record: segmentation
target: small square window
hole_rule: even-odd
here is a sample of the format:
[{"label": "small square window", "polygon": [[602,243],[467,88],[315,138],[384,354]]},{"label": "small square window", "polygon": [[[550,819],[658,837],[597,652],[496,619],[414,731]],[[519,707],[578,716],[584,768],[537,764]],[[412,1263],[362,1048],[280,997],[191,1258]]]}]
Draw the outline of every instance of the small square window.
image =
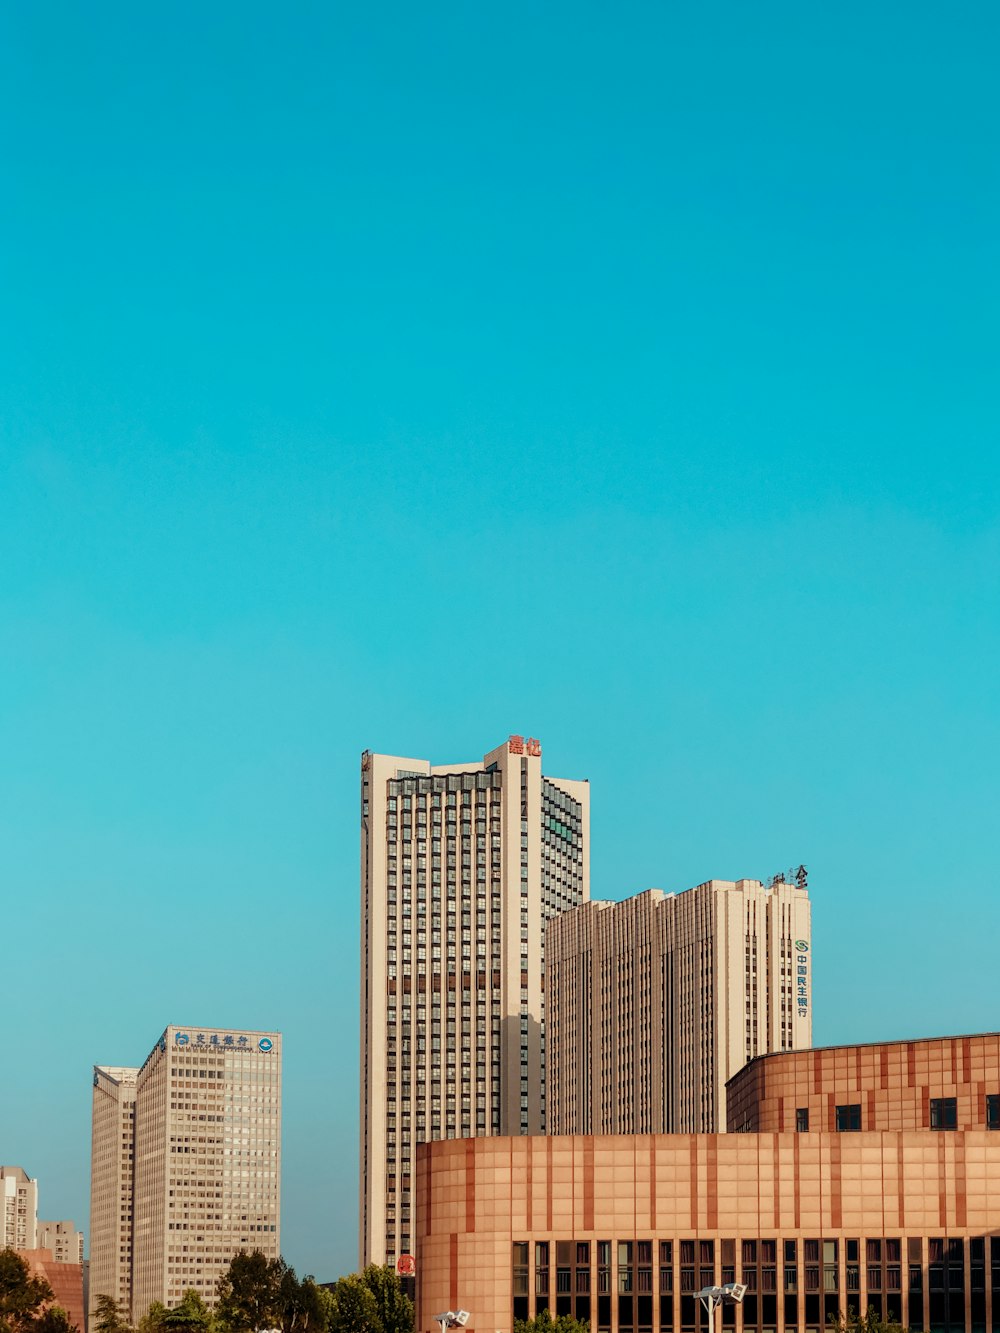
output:
[{"label": "small square window", "polygon": [[796,1108],[796,1132],[807,1132],[809,1129],[809,1112],[808,1108]]},{"label": "small square window", "polygon": [[948,1130],[957,1128],[957,1100],[953,1097],[930,1099],[930,1128]]},{"label": "small square window", "polygon": [[856,1132],[861,1130],[861,1108],[860,1104],[837,1105],[836,1109],[835,1126],[837,1132]]},{"label": "small square window", "polygon": [[992,1094],[986,1096],[986,1127],[990,1130],[996,1130],[1000,1129],[1000,1094]]}]

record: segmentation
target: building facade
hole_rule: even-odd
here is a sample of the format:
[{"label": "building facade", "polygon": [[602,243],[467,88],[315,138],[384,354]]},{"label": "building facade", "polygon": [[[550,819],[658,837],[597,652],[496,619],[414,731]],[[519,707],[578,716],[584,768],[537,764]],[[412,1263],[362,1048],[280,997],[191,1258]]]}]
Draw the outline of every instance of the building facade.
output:
[{"label": "building facade", "polygon": [[[421,1145],[416,1162],[417,1331],[435,1333],[434,1312],[462,1308],[472,1311],[465,1333],[510,1333],[515,1318],[531,1318],[542,1310],[589,1319],[594,1333],[716,1333],[718,1323],[736,1333],[822,1333],[831,1318],[873,1307],[880,1317],[933,1333],[983,1333],[1000,1328],[1000,1133],[989,1128],[1000,1091],[999,1039],[994,1036],[771,1055],[731,1082],[734,1124],[776,1125],[802,1105],[810,1109],[810,1128],[736,1133],[507,1138]],[[704,1286],[746,1283],[743,1305],[724,1306],[711,1325],[696,1295]],[[837,1105],[870,1107],[869,1092],[875,1092],[875,1126],[857,1128],[854,1112],[837,1119]]]},{"label": "building facade", "polygon": [[48,1304],[58,1306],[67,1312],[71,1324],[82,1330],[86,1328],[84,1292],[84,1263],[75,1259],[62,1261],[56,1258],[52,1249],[47,1247],[38,1247],[22,1251],[22,1257],[28,1265],[32,1275],[42,1278],[48,1282],[53,1292],[53,1300]]},{"label": "building facade", "polygon": [[91,1168],[89,1290],[95,1299],[101,1295],[112,1296],[123,1310],[129,1310],[131,1305],[132,1239],[135,1093],[138,1068],[96,1066],[93,1072]]},{"label": "building facade", "polygon": [[37,1223],[37,1204],[38,1182],[18,1166],[0,1166],[0,1201],[2,1208],[0,1215],[0,1248],[34,1249]]},{"label": "building facade", "polygon": [[39,1220],[37,1224],[36,1247],[50,1251],[53,1256],[53,1261],[60,1264],[83,1264],[84,1254],[84,1237],[82,1232],[78,1230],[73,1222],[68,1220],[52,1221]]},{"label": "building facade", "polygon": [[[113,1120],[108,1107],[109,1083],[127,1087],[128,1077],[110,1080],[106,1068],[95,1069],[92,1199],[102,1201],[92,1220],[91,1304],[105,1291],[100,1283],[129,1257],[127,1307],[136,1322],[155,1300],[173,1307],[190,1288],[214,1305],[217,1279],[238,1251],[260,1249],[270,1258],[280,1255],[281,1044],[280,1033],[168,1027],[138,1071],[113,1071],[120,1075],[134,1074],[133,1116],[117,1112],[123,1147],[135,1163],[131,1182],[113,1152],[106,1150]],[[115,1181],[119,1189],[116,1235],[108,1227]],[[123,1235],[128,1189],[131,1193],[131,1214],[124,1243]],[[105,1252],[117,1248],[117,1259]]]},{"label": "building facade", "polygon": [[619,903],[591,901],[548,922],[546,987],[550,1060],[548,1087],[549,1127],[551,1133],[642,1133],[723,1131],[726,1126],[725,1081],[759,1053],[808,1047],[812,1033],[810,902],[802,874],[801,883],[712,880],[677,895],[651,890]]},{"label": "building facade", "polygon": [[411,1193],[415,1145],[422,1141],[506,1134],[534,1134],[544,1131],[546,1058],[543,1001],[544,922],[589,898],[589,784],[542,775],[540,742],[514,735],[478,762],[433,767],[429,761],[364,752],[361,775],[361,1063],[360,1263],[390,1263],[413,1248]]},{"label": "building facade", "polygon": [[779,1057],[767,1056],[754,1060],[736,1074],[727,1085],[728,1126],[731,1131],[769,1133],[789,1131],[865,1131],[929,1129],[954,1130],[1000,1129],[1000,1087],[996,1076],[1000,1066],[1000,1032],[948,1038],[937,1038],[812,1049]]}]

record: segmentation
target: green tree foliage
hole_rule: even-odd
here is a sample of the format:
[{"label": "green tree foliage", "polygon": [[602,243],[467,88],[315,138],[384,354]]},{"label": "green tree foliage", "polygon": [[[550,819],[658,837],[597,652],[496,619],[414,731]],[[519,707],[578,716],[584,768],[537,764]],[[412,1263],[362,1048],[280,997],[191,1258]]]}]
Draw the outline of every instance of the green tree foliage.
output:
[{"label": "green tree foliage", "polygon": [[513,1333],[589,1333],[590,1326],[588,1321],[579,1321],[568,1315],[562,1315],[554,1319],[546,1308],[533,1319],[529,1320],[514,1320]]},{"label": "green tree foliage", "polygon": [[[197,1291],[188,1289],[178,1306],[169,1308],[157,1301],[152,1303],[139,1322],[137,1333],[209,1333],[214,1327],[214,1316]],[[123,1333],[132,1333],[126,1329]]]},{"label": "green tree foliage", "polygon": [[50,1305],[34,1319],[32,1326],[32,1333],[80,1333],[79,1327],[72,1323],[66,1311],[58,1305]]},{"label": "green tree foliage", "polygon": [[93,1333],[132,1333],[125,1313],[113,1297],[109,1295],[100,1294],[94,1299],[89,1326]]},{"label": "green tree foliage", "polygon": [[829,1333],[910,1333],[901,1324],[893,1320],[884,1320],[873,1306],[869,1306],[864,1315],[859,1315],[854,1308],[849,1307],[846,1315],[839,1318],[831,1318],[827,1326]]},{"label": "green tree foliage", "polygon": [[[255,1333],[259,1330],[276,1328],[285,1333],[328,1333],[333,1302],[331,1294],[317,1285],[310,1275],[299,1281],[294,1270],[282,1258],[268,1259],[260,1250],[249,1254],[242,1252],[234,1257],[227,1271],[219,1280],[215,1319],[220,1333]],[[175,1325],[172,1333],[185,1333]],[[140,1330],[140,1333],[156,1333],[156,1330]],[[162,1333],[171,1333],[169,1324]]]},{"label": "green tree foliage", "polygon": [[27,1263],[20,1254],[10,1248],[0,1251],[0,1333],[32,1333],[44,1313],[43,1306],[53,1300],[53,1291],[44,1278],[33,1277]]},{"label": "green tree foliage", "polygon": [[275,1327],[277,1323],[279,1290],[281,1278],[277,1265],[283,1261],[270,1260],[258,1249],[251,1253],[241,1252],[234,1256],[227,1270],[218,1280],[216,1314],[219,1323],[231,1333],[254,1333],[258,1330]]},{"label": "green tree foliage", "polygon": [[384,1333],[375,1296],[359,1274],[352,1274],[339,1279],[333,1290],[333,1308],[329,1333]]},{"label": "green tree foliage", "polygon": [[284,1333],[325,1333],[328,1328],[332,1303],[332,1294],[325,1289],[318,1287],[311,1275],[298,1281],[294,1269],[286,1266],[279,1280],[279,1316],[278,1325]]},{"label": "green tree foliage", "polygon": [[166,1311],[161,1320],[160,1328],[175,1333],[202,1333],[212,1327],[213,1315],[197,1291],[189,1289],[178,1305]]},{"label": "green tree foliage", "polygon": [[413,1333],[414,1321],[414,1306],[406,1295],[399,1278],[391,1265],[381,1266],[369,1265],[362,1272],[361,1279],[374,1296],[383,1333]]},{"label": "green tree foliage", "polygon": [[137,1333],[159,1333],[162,1323],[168,1312],[167,1307],[158,1301],[154,1301],[149,1307],[145,1314],[141,1317],[138,1324]]},{"label": "green tree foliage", "polygon": [[391,1266],[369,1265],[360,1273],[347,1276],[339,1280],[333,1289],[333,1307],[329,1325],[330,1333],[413,1333],[414,1317],[413,1304],[404,1293],[401,1282]]}]

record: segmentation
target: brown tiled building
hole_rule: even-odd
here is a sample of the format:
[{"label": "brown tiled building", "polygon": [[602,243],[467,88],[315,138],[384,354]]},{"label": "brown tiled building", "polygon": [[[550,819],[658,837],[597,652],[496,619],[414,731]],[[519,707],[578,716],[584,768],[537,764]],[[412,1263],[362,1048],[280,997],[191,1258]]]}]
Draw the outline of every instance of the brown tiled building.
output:
[{"label": "brown tiled building", "polygon": [[776,1058],[766,1055],[749,1062],[727,1084],[727,1119],[729,1131],[772,1132],[803,1130],[884,1130],[1000,1128],[1000,1033],[804,1050]]},{"label": "brown tiled building", "polygon": [[[733,1128],[761,1125],[761,1133],[496,1138],[426,1144],[416,1153],[417,1330],[433,1333],[435,1312],[470,1309],[469,1331],[508,1333],[515,1319],[547,1310],[588,1319],[596,1333],[706,1333],[709,1325],[696,1293],[705,1286],[737,1281],[749,1288],[742,1306],[724,1306],[715,1319],[734,1333],[820,1333],[829,1319],[854,1306],[936,1333],[983,1333],[1000,1328],[1000,1135],[986,1127],[1000,1091],[996,1036],[768,1055],[731,1080]],[[794,1131],[796,1109],[810,1111],[810,1129]],[[860,1128],[853,1112],[838,1116],[836,1107],[862,1107]]]},{"label": "brown tiled building", "polygon": [[82,1261],[58,1262],[51,1248],[39,1247],[20,1251],[21,1256],[29,1266],[33,1274],[47,1280],[53,1292],[53,1304],[65,1310],[72,1325],[82,1332],[86,1328],[83,1289],[84,1273]]}]

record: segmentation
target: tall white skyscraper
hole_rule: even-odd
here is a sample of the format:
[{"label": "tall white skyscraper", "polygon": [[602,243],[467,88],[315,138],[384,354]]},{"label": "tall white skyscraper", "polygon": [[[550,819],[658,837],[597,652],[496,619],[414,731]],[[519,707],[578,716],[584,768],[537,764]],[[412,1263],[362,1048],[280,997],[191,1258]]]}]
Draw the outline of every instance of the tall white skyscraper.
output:
[{"label": "tall white skyscraper", "polygon": [[112,1295],[122,1308],[129,1309],[131,1300],[132,1234],[135,1087],[138,1069],[96,1066],[93,1073],[89,1288],[92,1302],[97,1295]]},{"label": "tall white skyscraper", "polygon": [[364,753],[361,768],[361,1104],[360,1263],[392,1262],[410,1250],[414,1236],[411,1197],[414,1145],[421,1141],[472,1136],[539,1133],[545,1129],[545,1039],[542,982],[545,920],[589,898],[589,788],[587,782],[543,776],[540,742],[518,734],[476,762],[433,766],[428,760]]},{"label": "tall white skyscraper", "polygon": [[140,1069],[94,1068],[90,1300],[104,1294],[116,1295],[138,1321],[153,1301],[175,1306],[190,1288],[214,1305],[217,1279],[238,1251],[260,1249],[270,1258],[280,1254],[281,1037],[277,1032],[168,1027]]}]

